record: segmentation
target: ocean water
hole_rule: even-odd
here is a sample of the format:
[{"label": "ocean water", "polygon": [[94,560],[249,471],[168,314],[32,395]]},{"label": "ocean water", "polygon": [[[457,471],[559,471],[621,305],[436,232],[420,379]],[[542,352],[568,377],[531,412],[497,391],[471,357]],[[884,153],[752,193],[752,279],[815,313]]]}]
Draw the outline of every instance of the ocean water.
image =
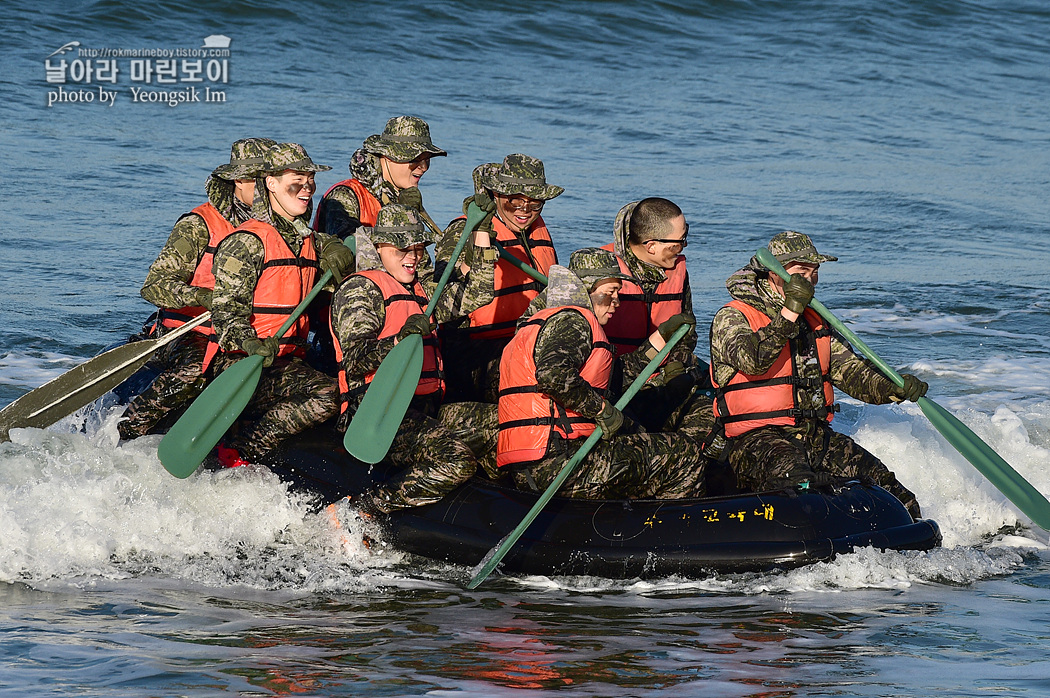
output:
[{"label": "ocean water", "polygon": [[[237,137],[264,136],[303,143],[315,160],[336,168],[317,177],[322,190],[345,177],[349,154],[396,113],[424,116],[449,157],[435,160],[421,185],[428,209],[439,221],[456,216],[475,165],[521,151],[544,159],[548,180],[567,189],[544,210],[560,253],[609,241],[614,214],[627,201],[658,194],[680,203],[690,223],[689,269],[697,316],[706,320],[726,301],[723,280],[780,229],[800,229],[841,260],[824,266],[817,296],[887,361],[930,382],[930,395],[962,419],[1044,494],[1050,495],[1050,134],[1050,10],[1035,0],[904,2],[536,2],[512,8],[477,2],[322,5],[230,0],[200,9],[175,1],[5,2],[0,111],[5,216],[0,224],[0,406],[135,331],[150,309],[137,295],[145,272],[177,217],[203,201],[203,182]],[[15,696],[518,695],[559,690],[581,695],[856,696],[1050,695],[1050,541],[941,439],[914,405],[868,407],[847,399],[835,425],[881,457],[911,487],[944,534],[944,547],[927,553],[857,552],[828,563],[780,573],[615,581],[594,578],[502,577],[465,592],[470,570],[406,557],[379,542],[366,550],[359,524],[344,510],[335,521],[263,470],[200,474],[183,481],[169,477],[156,459],[157,436],[118,446],[119,409],[105,402],[48,430],[16,430],[0,452],[0,694]],[[231,37],[225,81],[159,83],[133,79],[132,56],[119,56],[117,82],[66,82],[63,90],[92,92],[93,102],[57,101],[45,66],[67,42],[110,50],[199,48],[213,34]],[[222,91],[226,102],[135,103],[132,90],[185,92]],[[117,94],[112,106],[100,104],[100,88]]]}]

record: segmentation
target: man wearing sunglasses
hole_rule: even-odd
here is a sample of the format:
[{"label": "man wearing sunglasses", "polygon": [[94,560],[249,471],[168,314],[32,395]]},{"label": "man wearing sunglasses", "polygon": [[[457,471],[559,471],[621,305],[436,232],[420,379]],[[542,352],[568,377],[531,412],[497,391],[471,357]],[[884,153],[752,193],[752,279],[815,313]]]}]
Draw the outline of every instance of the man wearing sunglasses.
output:
[{"label": "man wearing sunglasses", "polygon": [[[446,371],[450,401],[479,401],[496,403],[498,394],[498,371],[502,352],[513,336],[519,319],[544,286],[505,260],[501,259],[496,264],[493,300],[464,318],[442,326],[441,335],[446,357]],[[563,193],[563,188],[547,184],[542,161],[524,154],[511,154],[501,163],[483,164],[473,171],[475,194],[464,201],[464,212],[471,201],[489,213],[477,229],[487,231],[510,255],[545,275],[558,260],[552,240],[541,213],[545,203]],[[459,218],[449,225],[436,249],[438,271],[450,257],[463,229],[465,219]],[[465,273],[487,253],[469,244],[460,257],[459,272]]]},{"label": "man wearing sunglasses", "polygon": [[[680,207],[666,198],[651,197],[622,206],[614,222],[614,242],[603,248],[615,252],[620,268],[635,280],[625,282],[620,294],[621,307],[606,327],[607,336],[616,347],[618,357],[630,354],[643,347],[643,353],[654,355],[663,345],[654,346],[650,337],[669,336],[682,324],[695,323],[684,249],[688,246],[688,224]],[[653,431],[686,430],[702,439],[714,424],[710,398],[697,390],[697,378],[706,375],[707,367],[692,354],[698,338],[694,327],[667,358],[656,378],[632,402],[632,411],[646,428]]]}]

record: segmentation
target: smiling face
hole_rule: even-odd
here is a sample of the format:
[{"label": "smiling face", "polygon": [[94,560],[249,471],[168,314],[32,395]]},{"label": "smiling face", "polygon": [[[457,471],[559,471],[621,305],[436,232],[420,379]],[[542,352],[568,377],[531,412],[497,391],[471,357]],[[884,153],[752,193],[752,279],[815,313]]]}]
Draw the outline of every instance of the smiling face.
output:
[{"label": "smiling face", "polygon": [[496,213],[511,232],[518,233],[525,231],[539,218],[544,201],[530,198],[520,194],[509,196],[496,193],[493,197],[496,205]]},{"label": "smiling face", "polygon": [[266,177],[266,184],[269,195],[271,207],[276,213],[289,220],[305,214],[309,208],[312,196],[316,189],[313,172],[286,170],[276,176],[270,175]]},{"label": "smiling face", "polygon": [[424,153],[409,162],[397,162],[385,156],[380,156],[380,160],[383,178],[399,190],[417,187],[420,179],[427,172],[432,154]]},{"label": "smiling face", "polygon": [[426,256],[425,246],[421,244],[402,249],[391,244],[381,243],[377,245],[377,250],[385,270],[398,281],[403,284],[413,283],[416,279],[419,262]]},{"label": "smiling face", "polygon": [[618,279],[611,279],[598,284],[590,294],[592,308],[600,325],[604,327],[620,305],[618,293],[622,286],[622,281]]}]

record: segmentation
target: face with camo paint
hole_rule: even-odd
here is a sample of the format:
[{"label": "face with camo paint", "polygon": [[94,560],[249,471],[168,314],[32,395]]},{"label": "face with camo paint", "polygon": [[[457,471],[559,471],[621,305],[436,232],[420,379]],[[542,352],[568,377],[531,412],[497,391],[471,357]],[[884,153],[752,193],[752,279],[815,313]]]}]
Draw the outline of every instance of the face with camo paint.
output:
[{"label": "face with camo paint", "polygon": [[271,175],[266,177],[266,185],[269,193],[271,206],[276,213],[289,220],[305,214],[309,208],[312,196],[316,189],[313,172],[286,170],[279,175]]}]

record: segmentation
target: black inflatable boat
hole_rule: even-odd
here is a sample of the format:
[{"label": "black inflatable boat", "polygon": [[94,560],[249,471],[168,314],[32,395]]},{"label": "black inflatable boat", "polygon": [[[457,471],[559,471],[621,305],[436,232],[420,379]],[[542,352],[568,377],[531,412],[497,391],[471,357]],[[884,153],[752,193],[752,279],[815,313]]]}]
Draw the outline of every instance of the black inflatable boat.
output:
[{"label": "black inflatable boat", "polygon": [[[683,500],[631,500],[603,501],[556,498],[551,501],[501,563],[502,572],[553,575],[593,575],[611,578],[660,577],[675,574],[694,577],[718,573],[793,567],[826,560],[859,547],[900,550],[927,550],[940,545],[941,537],[935,521],[913,519],[896,498],[880,487],[852,482],[830,489],[742,494]],[[472,567],[523,519],[539,495],[507,487],[477,476],[438,503],[394,513],[384,523],[388,541],[406,552]],[[317,429],[287,442],[268,466],[295,487],[317,491],[326,503],[357,493],[387,477],[381,465],[371,469],[353,460],[342,447],[340,436],[331,430]]]}]

